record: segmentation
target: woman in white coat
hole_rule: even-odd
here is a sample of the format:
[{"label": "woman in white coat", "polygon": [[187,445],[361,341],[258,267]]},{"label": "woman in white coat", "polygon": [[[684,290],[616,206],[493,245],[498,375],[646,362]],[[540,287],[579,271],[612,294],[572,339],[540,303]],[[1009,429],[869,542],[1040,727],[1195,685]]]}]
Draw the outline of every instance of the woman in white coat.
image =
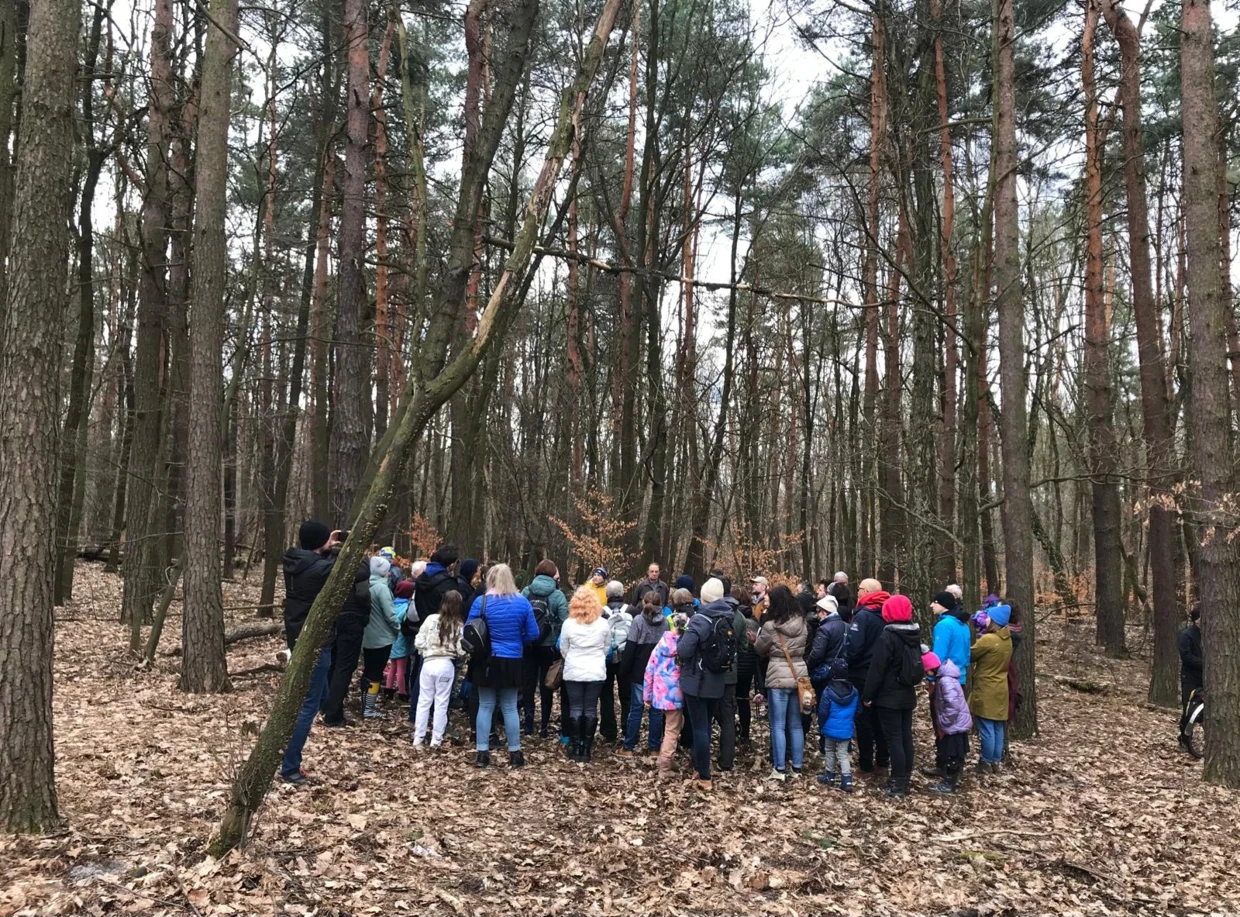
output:
[{"label": "woman in white coat", "polygon": [[579,586],[569,604],[569,612],[560,634],[560,652],[563,659],[563,678],[568,695],[570,744],[567,752],[573,761],[589,762],[598,719],[598,701],[606,680],[606,656],[610,643],[610,629],[608,621],[602,617],[602,607],[591,590]]}]

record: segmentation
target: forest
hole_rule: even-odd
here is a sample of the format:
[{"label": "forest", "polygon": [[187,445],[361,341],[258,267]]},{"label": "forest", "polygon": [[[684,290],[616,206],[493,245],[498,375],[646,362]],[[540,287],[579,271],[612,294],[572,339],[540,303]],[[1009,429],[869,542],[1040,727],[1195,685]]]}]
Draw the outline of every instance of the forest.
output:
[{"label": "forest", "polygon": [[[1240,419],[1240,16],[1234,2],[1081,0],[263,0],[0,0],[0,858],[14,878],[0,913],[57,913],[81,907],[85,877],[91,912],[241,913],[254,893],[301,909],[574,912],[584,887],[577,851],[557,853],[558,891],[541,890],[513,857],[470,885],[447,861],[487,855],[486,831],[524,844],[519,824],[490,828],[473,808],[405,833],[396,811],[448,791],[450,774],[421,761],[421,790],[386,789],[379,809],[360,798],[411,766],[355,734],[327,739],[336,766],[373,751],[345,801],[318,802],[344,849],[340,875],[429,853],[417,889],[376,899],[338,877],[301,801],[291,808],[294,852],[283,854],[272,777],[357,564],[382,545],[412,561],[450,540],[468,557],[509,564],[523,587],[550,557],[570,592],[600,566],[630,587],[653,561],[702,583],[710,570],[809,584],[840,570],[909,596],[924,627],[932,595],[957,582],[970,612],[991,592],[1024,612],[1016,657],[1026,687],[1012,733],[1034,770],[1015,777],[1022,815],[992,848],[956,809],[882,816],[856,809],[827,834],[778,823],[770,799],[742,813],[745,831],[775,831],[784,873],[735,849],[721,801],[694,803],[718,844],[659,887],[642,891],[600,877],[601,911],[949,911],[985,895],[991,910],[1069,908],[1083,895],[1095,912],[1240,907],[1240,887],[1201,864],[1194,892],[1136,847],[1118,873],[1085,866],[1125,831],[1149,832],[1093,782],[1122,772],[1105,748],[1123,749],[1181,833],[1174,850],[1225,844],[1240,783],[1240,526],[1236,430]],[[868,832],[899,846],[910,829],[958,849],[945,869],[971,891],[930,905],[904,890],[853,884]],[[269,663],[282,642],[282,556],[308,518],[349,534],[285,669]],[[1181,700],[1178,635],[1198,607],[1210,713],[1201,768],[1161,750]],[[597,783],[590,851],[633,840],[633,812]],[[164,854],[99,814],[109,804],[121,821],[183,820]],[[1071,823],[1106,826],[1073,856],[1041,846]],[[918,888],[943,887],[935,856],[905,851]],[[998,857],[1033,865],[1021,880],[978,877]],[[534,837],[561,836],[568,813],[541,812]],[[517,790],[488,785],[476,791],[503,809]],[[1062,773],[1092,770],[1082,799]],[[551,869],[543,841],[528,863]]]}]

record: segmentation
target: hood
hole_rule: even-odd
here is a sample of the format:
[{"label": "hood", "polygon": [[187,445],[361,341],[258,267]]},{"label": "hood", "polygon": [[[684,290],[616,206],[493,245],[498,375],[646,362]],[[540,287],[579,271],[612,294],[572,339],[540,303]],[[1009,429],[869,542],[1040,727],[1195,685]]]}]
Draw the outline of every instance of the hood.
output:
[{"label": "hood", "polygon": [[324,559],[322,555],[315,552],[298,547],[290,547],[285,552],[282,563],[284,573],[289,576],[296,576],[307,571],[318,562]]},{"label": "hood", "polygon": [[921,640],[920,626],[915,623],[889,623],[885,630],[895,633],[902,641],[906,645],[920,648]]},{"label": "hood", "polygon": [[849,681],[845,679],[836,679],[829,682],[824,689],[824,692],[830,695],[831,700],[842,705],[848,705],[857,693],[856,687]]},{"label": "hood", "polygon": [[806,634],[807,628],[806,619],[801,614],[794,614],[788,619],[774,626],[775,631],[787,638],[789,638]]},{"label": "hood", "polygon": [[554,579],[547,575],[537,575],[531,582],[528,588],[530,595],[545,598],[557,590],[557,585]]},{"label": "hood", "polygon": [[859,611],[864,608],[868,609],[877,613],[884,603],[890,598],[890,594],[885,591],[880,591],[864,594],[859,596],[856,608]]},{"label": "hood", "polygon": [[654,651],[656,655],[664,658],[676,656],[678,641],[678,634],[673,630],[667,630],[660,639]]},{"label": "hood", "polygon": [[907,596],[897,594],[888,598],[882,605],[882,619],[889,624],[894,623],[904,623],[912,620],[913,612],[911,603]]},{"label": "hood", "polygon": [[953,618],[957,620],[961,623],[967,625],[969,620],[969,614],[962,606],[957,606],[946,610],[940,614],[940,619],[949,618]]},{"label": "hood", "polygon": [[429,563],[422,575],[415,580],[415,591],[421,592],[434,590],[443,579],[452,575],[441,564],[435,563]]},{"label": "hood", "polygon": [[949,659],[942,661],[939,668],[939,676],[960,680],[961,672],[958,666]]},{"label": "hood", "polygon": [[733,606],[728,603],[725,599],[721,598],[713,602],[700,606],[697,610],[697,614],[704,615],[710,617],[734,617],[734,611]]}]

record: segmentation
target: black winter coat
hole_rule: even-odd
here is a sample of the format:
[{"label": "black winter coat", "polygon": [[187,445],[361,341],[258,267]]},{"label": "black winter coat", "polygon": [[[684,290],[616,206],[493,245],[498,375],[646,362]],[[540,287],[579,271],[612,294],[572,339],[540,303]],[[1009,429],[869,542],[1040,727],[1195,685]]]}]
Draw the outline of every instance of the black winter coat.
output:
[{"label": "black winter coat", "polygon": [[1203,657],[1201,628],[1196,623],[1181,629],[1177,639],[1177,646],[1181,661],[1181,687],[1186,690],[1199,690],[1203,688]]},{"label": "black winter coat", "polygon": [[836,613],[821,621],[814,632],[810,653],[807,658],[807,665],[812,676],[814,669],[823,663],[834,660],[844,647],[847,639],[848,626]]},{"label": "black winter coat", "polygon": [[917,652],[919,669],[921,637],[919,625],[915,623],[886,625],[876,645],[860,700],[878,707],[900,710],[916,708],[918,685],[908,686],[900,684],[897,675],[901,667],[901,656],[908,651]]},{"label": "black winter coat", "polygon": [[847,634],[846,656],[849,667],[849,679],[860,689],[865,683],[878,640],[886,624],[881,617],[881,606],[865,606],[858,608],[853,618]]},{"label": "black winter coat", "polygon": [[[466,588],[459,579],[449,570],[439,567],[433,573],[423,572],[415,582],[414,597],[412,603],[417,619],[414,626],[403,630],[407,638],[411,639],[416,636],[418,626],[433,614],[437,614],[444,595],[451,591],[461,591]],[[462,606],[467,609],[472,607],[472,590],[468,596],[462,593],[462,599],[470,598],[470,603]]]},{"label": "black winter coat", "polygon": [[292,649],[303,628],[309,611],[315,599],[324,586],[336,560],[335,556],[326,556],[298,547],[290,547],[285,553],[282,563],[285,583],[284,622],[287,646]]}]

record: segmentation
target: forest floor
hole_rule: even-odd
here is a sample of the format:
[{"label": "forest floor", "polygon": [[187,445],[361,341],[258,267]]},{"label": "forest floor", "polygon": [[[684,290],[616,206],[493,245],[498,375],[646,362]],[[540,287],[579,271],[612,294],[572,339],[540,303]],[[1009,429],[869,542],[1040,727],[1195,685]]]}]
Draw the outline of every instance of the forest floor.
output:
[{"label": "forest floor", "polygon": [[[806,780],[773,785],[761,760],[743,750],[736,770],[704,798],[686,780],[659,784],[648,758],[624,762],[603,750],[588,767],[568,763],[553,742],[526,742],[528,766],[520,772],[501,766],[477,773],[469,745],[452,747],[441,755],[414,754],[401,711],[381,725],[311,732],[305,766],[323,782],[306,790],[274,785],[247,849],[215,862],[204,853],[236,772],[269,708],[279,676],[270,672],[236,678],[233,694],[191,697],[176,692],[177,656],[161,655],[179,644],[179,608],[174,604],[155,671],[135,671],[118,618],[120,580],[85,563],[78,571],[77,600],[57,612],[55,720],[59,797],[66,830],[56,837],[0,839],[0,914],[499,914],[1078,914],[1240,912],[1240,876],[1232,856],[1240,846],[1240,797],[1202,783],[1200,766],[1176,750],[1174,713],[1144,705],[1146,660],[1106,662],[1092,648],[1092,623],[1042,622],[1039,629],[1041,735],[1013,746],[1014,768],[981,784],[971,775],[957,798],[932,798],[917,776],[912,798],[894,803],[869,790],[846,796]],[[233,672],[270,662],[283,640],[273,637],[236,643],[229,654]],[[1113,683],[1108,695],[1080,694],[1053,675]],[[229,584],[226,606],[257,602],[257,586]],[[930,746],[924,703],[916,716],[919,766]],[[819,768],[819,756],[807,752],[806,774]],[[765,723],[757,724],[755,746],[766,737]],[[230,627],[252,613],[230,612]]]}]

